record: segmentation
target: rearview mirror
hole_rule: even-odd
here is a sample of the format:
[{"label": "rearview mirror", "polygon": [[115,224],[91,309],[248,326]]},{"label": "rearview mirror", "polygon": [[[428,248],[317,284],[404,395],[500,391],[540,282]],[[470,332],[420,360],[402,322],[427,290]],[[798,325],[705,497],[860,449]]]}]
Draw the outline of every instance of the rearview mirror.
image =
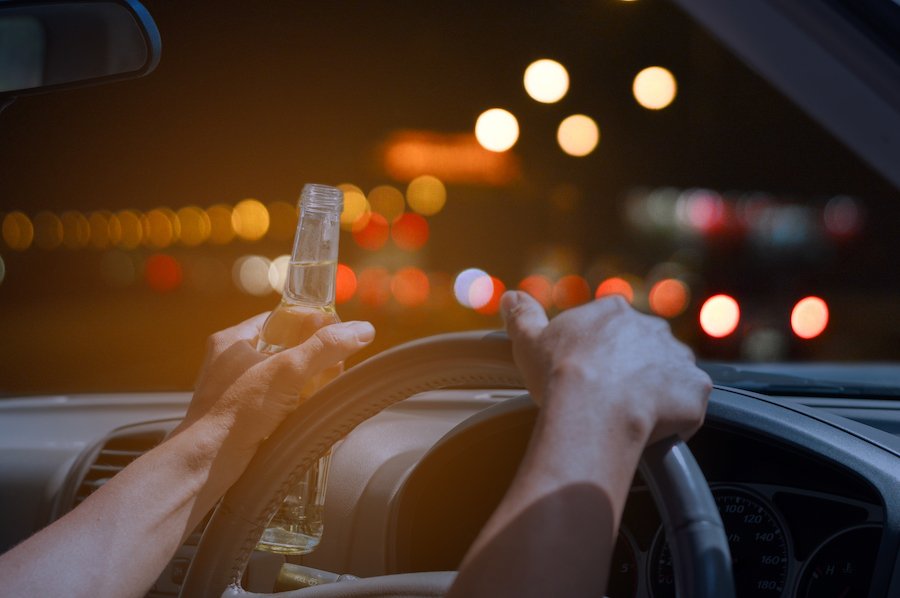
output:
[{"label": "rearview mirror", "polygon": [[161,44],[158,29],[146,9],[136,0],[94,1],[59,3],[49,2],[0,2],[0,101],[19,95],[142,76],[153,70],[159,60]]}]

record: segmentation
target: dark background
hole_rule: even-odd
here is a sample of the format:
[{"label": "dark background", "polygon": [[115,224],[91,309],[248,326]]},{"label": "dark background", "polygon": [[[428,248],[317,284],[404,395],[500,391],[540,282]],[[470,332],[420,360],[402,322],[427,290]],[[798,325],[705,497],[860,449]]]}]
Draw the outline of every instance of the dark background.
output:
[{"label": "dark background", "polygon": [[[898,192],[670,4],[653,0],[439,2],[433,1],[359,1],[175,2],[145,1],[162,34],[163,54],[156,72],[133,81],[20,98],[0,115],[0,212],[121,210],[237,202],[243,198],[294,202],[304,182],[354,183],[366,191],[379,184],[406,185],[387,176],[377,150],[394,131],[407,130],[466,133],[483,110],[500,105],[518,115],[522,135],[512,151],[522,164],[522,177],[504,188],[448,183],[446,209],[429,219],[432,236],[424,249],[409,255],[390,247],[373,255],[342,238],[341,261],[354,267],[414,265],[447,278],[468,267],[481,267],[513,287],[548,253],[566,254],[571,270],[597,285],[597,269],[644,276],[660,263],[680,259],[692,269],[692,305],[671,323],[677,334],[706,358],[743,358],[742,343],[755,327],[765,325],[784,333],[783,359],[892,360],[899,357]],[[91,248],[15,251],[0,242],[5,275],[0,283],[0,393],[189,389],[201,358],[205,335],[274,306],[279,295],[256,297],[242,293],[229,281],[204,291],[184,285],[168,293],[156,293],[139,279],[124,287],[109,287],[100,274],[105,252]],[[867,215],[861,233],[852,239],[767,256],[732,236],[683,240],[639,232],[623,216],[626,199],[635,189],[707,187],[725,193],[768,192],[783,202],[818,207],[838,193],[858,197]],[[372,319],[379,339],[364,355],[418,336],[458,329],[499,327],[500,319],[459,307],[445,289],[434,288],[428,305],[405,309],[393,301],[375,310],[354,299],[338,308],[343,319]],[[159,251],[186,262],[202,255],[229,267],[242,254],[274,256],[289,252],[289,243],[266,238],[262,242],[130,250],[136,264]],[[558,104],[542,105],[527,97],[520,81],[526,65],[545,56],[565,64],[572,80],[569,94]],[[736,295],[745,307],[741,327],[730,338],[714,342],[701,334],[696,318],[702,300],[719,291]],[[668,109],[648,112],[633,100],[630,83],[639,69],[662,64],[677,76],[680,94]],[[591,115],[602,129],[600,147],[586,158],[567,157],[554,142],[557,122],[573,112]],[[793,302],[809,293],[824,296],[832,307],[831,324],[822,337],[805,343],[791,337],[787,322]],[[577,191],[574,205],[562,206],[551,200],[561,184]]]}]

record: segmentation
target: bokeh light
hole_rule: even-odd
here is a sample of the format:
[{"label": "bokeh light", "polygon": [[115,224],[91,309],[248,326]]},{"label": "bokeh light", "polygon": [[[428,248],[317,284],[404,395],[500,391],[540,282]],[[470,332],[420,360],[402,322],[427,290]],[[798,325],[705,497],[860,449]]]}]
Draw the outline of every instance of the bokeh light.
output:
[{"label": "bokeh light", "polygon": [[638,103],[645,108],[652,110],[660,110],[670,105],[675,98],[677,91],[677,85],[674,75],[667,69],[657,66],[652,66],[641,70],[636,76],[633,83],[633,94]]},{"label": "bokeh light", "polygon": [[269,283],[273,291],[277,292],[281,292],[284,288],[291,256],[284,254],[273,259],[269,265],[268,274]]},{"label": "bokeh light", "polygon": [[537,274],[533,274],[526,277],[519,283],[518,288],[532,296],[536,300],[546,309],[549,309],[552,304],[553,283],[545,276]]},{"label": "bokeh light", "polygon": [[259,296],[266,295],[272,291],[269,279],[269,268],[270,264],[269,260],[264,257],[256,255],[250,255],[239,258],[233,266],[232,275],[235,285],[242,291],[249,294]]},{"label": "bokeh light", "polygon": [[372,189],[368,196],[368,201],[372,211],[383,216],[387,222],[392,222],[404,212],[405,206],[405,201],[402,192],[390,185],[381,185]]},{"label": "bokeh light", "polygon": [[382,248],[385,244],[389,236],[389,227],[385,218],[380,214],[373,212],[370,217],[366,226],[360,230],[352,232],[355,242],[362,248],[369,251],[376,251]]},{"label": "bokeh light", "polygon": [[482,270],[477,268],[469,268],[459,273],[455,278],[453,288],[454,295],[458,303],[464,307],[476,309],[486,304],[490,299],[493,293],[493,286],[490,276]]},{"label": "bokeh light", "polygon": [[622,296],[630,303],[634,303],[634,290],[632,285],[626,279],[619,277],[612,277],[605,280],[599,284],[595,292],[595,298],[599,299],[603,297],[616,294]]},{"label": "bokeh light", "polygon": [[360,301],[366,306],[375,308],[383,306],[389,300],[391,293],[390,287],[391,277],[386,268],[378,267],[371,267],[361,271],[358,278],[358,292]]},{"label": "bokeh light", "polygon": [[811,339],[822,334],[828,325],[829,319],[829,310],[827,304],[822,298],[814,296],[809,296],[799,301],[794,307],[791,314],[791,327],[794,333],[799,337],[803,339]]},{"label": "bokeh light", "polygon": [[5,278],[6,270],[6,265],[1,255],[0,258],[0,284],[2,284]]},{"label": "bokeh light", "polygon": [[335,301],[338,305],[350,301],[356,292],[358,283],[356,275],[352,268],[344,264],[338,263],[336,271],[336,280]]},{"label": "bokeh light", "polygon": [[499,279],[497,277],[491,276],[491,297],[485,304],[479,307],[475,308],[475,312],[485,315],[491,315],[495,314],[499,311],[500,301],[503,294],[506,290],[505,284]]},{"label": "bokeh light", "polygon": [[404,267],[397,271],[391,279],[390,285],[391,291],[396,301],[405,307],[417,307],[423,305],[428,299],[430,291],[429,280],[427,276],[421,269],[414,267]]},{"label": "bokeh light", "polygon": [[289,241],[293,239],[295,233],[299,215],[298,211],[295,205],[285,201],[274,201],[268,205],[269,221],[268,237],[276,241]]},{"label": "bokeh light", "polygon": [[353,187],[343,189],[344,197],[343,208],[342,213],[340,218],[341,228],[350,231],[357,231],[361,230],[368,224],[371,212],[371,207],[366,197],[358,188]]},{"label": "bokeh light", "polygon": [[268,230],[270,221],[270,217],[267,208],[262,203],[255,199],[245,199],[236,204],[232,213],[231,217],[233,229],[239,238],[248,241],[256,241],[262,238]]},{"label": "bokeh light", "polygon": [[12,249],[19,251],[27,250],[32,244],[34,237],[34,228],[32,222],[23,212],[15,211],[6,215],[3,220],[2,231],[4,242]]},{"label": "bokeh light", "polygon": [[598,146],[600,136],[599,128],[593,119],[583,114],[577,114],[568,117],[562,121],[558,128],[557,135],[557,141],[564,152],[572,156],[581,157],[588,155]]},{"label": "bokeh light", "polygon": [[407,187],[406,200],[410,208],[415,212],[424,216],[431,216],[441,211],[446,203],[446,189],[443,183],[436,177],[429,175],[422,175],[412,180]]},{"label": "bokeh light", "polygon": [[191,247],[199,245],[204,242],[209,238],[211,231],[211,223],[208,214],[203,210],[195,206],[187,206],[179,209],[176,214],[180,231],[179,240],[182,244]]},{"label": "bokeh light", "polygon": [[656,282],[651,288],[649,295],[649,302],[651,310],[658,315],[665,318],[672,318],[684,312],[688,305],[689,301],[689,290],[686,284],[677,279],[669,278]]},{"label": "bokeh light", "polygon": [[143,239],[143,227],[140,214],[133,210],[123,210],[116,213],[116,220],[119,229],[115,237],[116,244],[125,249],[135,249],[140,245]]},{"label": "bokeh light", "polygon": [[[92,212],[88,218],[88,222],[90,229],[90,243],[92,247],[99,249],[105,249],[115,242],[111,234],[112,222],[117,219],[111,212],[105,211]],[[118,228],[118,223],[115,227]]]},{"label": "bokeh light", "polygon": [[390,231],[392,239],[397,247],[406,251],[415,251],[424,246],[429,237],[429,227],[428,223],[424,217],[415,213],[404,213],[392,223]]},{"label": "bokeh light", "polygon": [[178,238],[180,231],[180,222],[176,214],[172,210],[165,208],[159,208],[148,211],[142,218],[143,234],[144,242],[151,247],[160,248],[164,248],[169,246]]},{"label": "bokeh light", "polygon": [[559,279],[554,285],[552,295],[554,305],[559,309],[567,309],[588,302],[591,298],[590,288],[587,282],[583,277],[576,275],[566,275]]},{"label": "bokeh light", "polygon": [[531,98],[542,103],[555,103],[565,96],[569,88],[569,75],[564,66],[558,62],[550,59],[541,59],[530,64],[525,70],[523,81],[526,91]]},{"label": "bokeh light", "polygon": [[51,250],[57,248],[62,244],[63,232],[63,226],[60,218],[51,212],[47,211],[41,211],[35,215],[33,220],[34,230],[34,245],[45,250]]},{"label": "bokeh light", "polygon": [[519,128],[518,123],[514,115],[507,111],[499,108],[494,108],[484,112],[478,117],[475,127],[475,134],[478,141],[485,149],[496,152],[502,152],[510,149],[517,142],[519,135]]},{"label": "bokeh light", "polygon": [[731,334],[737,329],[740,319],[740,309],[737,301],[730,296],[723,294],[718,294],[707,299],[701,307],[699,318],[701,327],[705,333],[714,338],[722,338]]},{"label": "bokeh light", "polygon": [[70,210],[63,213],[60,218],[63,228],[63,245],[69,249],[80,249],[85,247],[91,242],[91,227],[87,217],[79,212]]},{"label": "bokeh light", "polygon": [[173,257],[169,255],[156,253],[148,257],[144,266],[144,278],[150,288],[155,291],[161,293],[167,293],[175,290],[180,286],[183,278],[183,272],[180,263]]},{"label": "bokeh light", "polygon": [[232,223],[232,208],[225,204],[217,204],[205,209],[210,221],[210,228],[209,241],[214,244],[221,245],[227,244],[233,240],[235,235],[235,230]]},{"label": "bokeh light", "polygon": [[844,195],[834,197],[827,202],[823,212],[823,218],[826,230],[836,237],[850,237],[856,234],[861,230],[863,222],[863,212],[857,199]]},{"label": "bokeh light", "polygon": [[134,284],[137,278],[138,270],[133,254],[130,254],[122,250],[115,249],[102,254],[100,261],[100,274],[105,283],[116,288],[123,288]]},{"label": "bokeh light", "polygon": [[220,259],[211,256],[199,255],[192,255],[184,262],[185,281],[192,289],[209,296],[219,295],[227,290],[228,282],[230,278],[228,268]]}]

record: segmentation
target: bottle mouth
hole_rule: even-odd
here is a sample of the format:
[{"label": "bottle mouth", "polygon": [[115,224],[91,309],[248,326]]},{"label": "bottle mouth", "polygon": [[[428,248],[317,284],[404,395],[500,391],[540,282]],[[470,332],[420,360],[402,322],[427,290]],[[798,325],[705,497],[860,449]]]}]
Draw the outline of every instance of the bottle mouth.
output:
[{"label": "bottle mouth", "polygon": [[339,188],[331,186],[319,184],[306,184],[303,188],[300,200],[300,204],[310,208],[331,209],[341,210],[343,206],[343,193]]}]

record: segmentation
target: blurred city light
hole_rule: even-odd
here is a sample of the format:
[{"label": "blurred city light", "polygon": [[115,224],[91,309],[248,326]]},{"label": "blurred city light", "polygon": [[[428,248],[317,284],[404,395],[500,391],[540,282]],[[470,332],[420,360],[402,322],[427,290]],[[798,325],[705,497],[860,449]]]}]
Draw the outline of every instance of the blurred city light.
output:
[{"label": "blurred city light", "polygon": [[496,314],[499,310],[500,300],[503,294],[506,290],[506,285],[498,278],[490,275],[491,287],[491,295],[488,301],[479,307],[475,308],[476,312],[483,315],[491,315]]},{"label": "blurred city light", "polygon": [[495,152],[503,152],[513,147],[518,139],[519,135],[519,128],[518,123],[514,115],[507,111],[499,108],[494,108],[484,112],[478,117],[475,127],[475,134],[478,141],[485,149]]},{"label": "blurred city light", "polygon": [[518,288],[527,293],[537,300],[545,309],[549,309],[552,304],[553,286],[552,282],[545,276],[537,274],[533,274],[526,277],[519,283]]},{"label": "blurred city light", "polygon": [[0,258],[0,284],[2,284],[5,278],[6,270],[5,262],[4,261],[1,255]]},{"label": "blurred city light", "polygon": [[153,254],[147,258],[144,267],[144,278],[150,288],[155,291],[161,293],[165,293],[173,291],[180,286],[183,278],[183,273],[181,265],[174,257],[164,254]]},{"label": "blurred city light", "polygon": [[511,152],[498,153],[484,148],[473,133],[445,134],[428,131],[399,131],[390,135],[383,146],[384,168],[388,175],[397,180],[410,181],[422,175],[431,175],[445,182],[499,186],[507,185],[519,178],[521,173],[520,163]]},{"label": "blurred city light", "polygon": [[125,249],[134,249],[142,244],[144,230],[140,214],[133,210],[123,210],[117,212],[115,221],[118,225],[118,234],[114,235],[114,242],[119,246]]},{"label": "blurred city light", "polygon": [[417,307],[423,305],[428,299],[430,291],[429,280],[427,276],[421,269],[414,267],[405,267],[397,271],[391,279],[390,285],[391,291],[396,301],[405,307]]},{"label": "blurred city light", "polygon": [[380,214],[372,212],[370,217],[366,226],[359,230],[352,233],[355,241],[361,248],[370,251],[376,251],[382,248],[385,244],[389,236],[389,227],[385,218]]},{"label": "blurred city light", "polygon": [[390,275],[386,269],[381,267],[371,267],[361,271],[358,278],[358,290],[360,301],[367,306],[375,308],[383,306],[389,299],[391,294],[390,285],[391,279]]},{"label": "blurred city light", "polygon": [[99,249],[104,249],[110,246],[113,242],[111,234],[112,221],[116,218],[111,212],[105,211],[98,211],[90,214],[88,218],[88,222],[90,229],[90,243],[92,247]]},{"label": "blurred city light", "polygon": [[102,279],[110,286],[119,288],[123,288],[131,285],[136,281],[137,275],[137,266],[133,255],[122,250],[114,249],[103,254],[100,261],[100,274]]},{"label": "blurred city light", "polygon": [[338,263],[336,273],[336,282],[335,301],[338,305],[350,301],[356,292],[358,283],[356,275],[352,268],[342,263]]},{"label": "blurred city light", "polygon": [[718,294],[707,299],[701,307],[699,318],[701,327],[705,333],[714,338],[722,338],[731,334],[736,330],[740,320],[740,310],[737,301],[733,298],[724,294]]},{"label": "blurred city light", "polygon": [[620,277],[612,277],[605,280],[599,284],[595,292],[595,298],[599,299],[606,296],[618,294],[622,296],[630,303],[634,303],[634,290],[632,284]]},{"label": "blurred city light", "polygon": [[827,202],[823,212],[823,220],[827,231],[835,237],[850,237],[858,233],[862,227],[863,215],[859,200],[843,195],[834,197]]},{"label": "blurred city light", "polygon": [[799,337],[803,339],[811,339],[821,334],[827,327],[829,320],[829,310],[826,302],[819,297],[813,296],[809,296],[799,301],[794,307],[791,314],[791,327],[794,333]]},{"label": "blurred city light", "polygon": [[273,259],[269,265],[267,274],[269,283],[273,291],[281,293],[284,288],[290,262],[291,256],[287,254],[283,254]]},{"label": "blurred city light", "polygon": [[556,283],[553,288],[552,296],[554,305],[559,309],[566,309],[577,306],[590,301],[591,297],[590,287],[587,282],[583,277],[576,275],[566,275],[559,279]]},{"label": "blurred city light", "polygon": [[671,104],[677,94],[677,86],[675,78],[671,72],[662,67],[654,66],[641,70],[634,79],[633,86],[633,94],[638,103],[645,108],[652,110],[662,109]]},{"label": "blurred city light", "polygon": [[9,248],[19,251],[23,251],[29,248],[33,242],[34,234],[34,228],[32,222],[23,212],[15,211],[6,215],[3,220],[2,229],[2,233],[4,241]]},{"label": "blurred city light", "polygon": [[393,222],[390,230],[391,236],[396,246],[401,249],[407,251],[415,251],[424,246],[429,237],[429,227],[428,223],[424,217],[415,213],[404,213]]},{"label": "blurred city light", "polygon": [[191,247],[199,245],[206,241],[209,237],[211,232],[211,223],[208,214],[203,210],[195,206],[187,206],[179,209],[176,213],[180,229],[179,240],[181,244]]},{"label": "blurred city light", "polygon": [[91,227],[87,217],[76,211],[69,210],[64,212],[60,217],[63,228],[63,243],[66,248],[71,249],[80,249],[85,247],[90,243],[91,237]]},{"label": "blurred city light", "polygon": [[542,103],[555,103],[565,96],[569,88],[569,75],[564,66],[558,62],[550,59],[541,59],[530,64],[525,70],[523,81],[526,91],[531,98]]},{"label": "blurred city light", "polygon": [[242,257],[235,261],[232,271],[233,280],[236,286],[242,291],[251,295],[262,296],[271,292],[272,290],[269,279],[269,268],[270,264],[269,260],[264,257],[256,255],[251,255]]},{"label": "blurred city light", "polygon": [[600,137],[599,128],[594,120],[584,114],[577,114],[568,117],[562,121],[558,128],[557,135],[557,141],[564,152],[572,156],[581,157],[588,155],[597,147]]},{"label": "blurred city light", "polygon": [[381,185],[374,188],[369,192],[368,201],[372,211],[383,216],[387,222],[392,222],[404,212],[405,206],[405,202],[403,194],[395,187],[388,185]]},{"label": "blurred city light", "polygon": [[34,244],[38,247],[45,250],[51,250],[57,248],[62,244],[63,230],[61,219],[51,212],[47,211],[41,211],[36,214],[33,220],[34,230]]},{"label": "blurred city light", "polygon": [[679,280],[671,278],[667,278],[659,281],[652,286],[648,296],[650,306],[653,312],[662,317],[667,318],[672,318],[684,312],[688,305],[689,301],[689,290],[686,284]]},{"label": "blurred city light", "polygon": [[343,191],[344,195],[343,206],[343,210],[340,219],[340,225],[342,229],[349,231],[358,231],[363,229],[368,223],[371,212],[371,208],[369,202],[361,190],[355,187],[348,185]]},{"label": "blurred city light", "polygon": [[167,208],[157,208],[150,211],[143,215],[142,219],[143,235],[144,242],[151,247],[160,248],[164,248],[169,246],[179,237],[180,229],[180,222],[176,214]]},{"label": "blurred city light", "polygon": [[262,238],[267,232],[269,227],[270,219],[268,211],[262,203],[255,199],[245,199],[236,204],[231,215],[232,227],[237,236],[246,241],[256,241]]},{"label": "blurred city light", "polygon": [[295,205],[285,201],[275,201],[268,204],[267,208],[269,215],[269,227],[267,235],[270,239],[281,242],[288,242],[292,240],[295,232],[299,213]]},{"label": "blurred city light", "polygon": [[489,301],[493,293],[493,286],[490,276],[482,270],[477,268],[469,268],[461,272],[456,276],[453,287],[454,296],[459,304],[465,307],[475,309],[484,305]]},{"label": "blurred city light", "polygon": [[424,216],[431,216],[441,211],[445,205],[446,199],[446,189],[443,183],[436,177],[429,175],[422,175],[412,180],[407,187],[406,200],[411,209],[415,212]]},{"label": "blurred city light", "polygon": [[722,229],[727,221],[726,206],[721,196],[714,191],[703,189],[691,189],[683,192],[679,197],[676,203],[676,215],[680,224],[685,227],[705,233],[711,233]]}]

